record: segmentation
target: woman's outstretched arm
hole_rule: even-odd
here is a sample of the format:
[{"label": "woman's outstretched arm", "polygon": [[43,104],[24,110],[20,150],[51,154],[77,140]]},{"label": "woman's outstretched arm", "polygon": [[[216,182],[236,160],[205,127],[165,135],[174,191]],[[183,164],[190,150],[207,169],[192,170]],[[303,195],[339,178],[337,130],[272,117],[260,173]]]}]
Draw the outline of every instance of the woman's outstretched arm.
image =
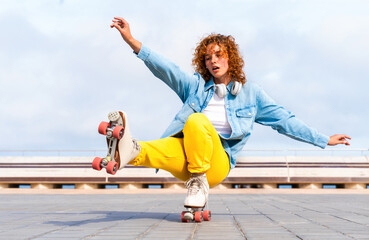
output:
[{"label": "woman's outstretched arm", "polygon": [[141,48],[142,44],[132,36],[128,22],[124,19],[120,17],[114,17],[113,23],[109,26],[112,28],[116,28],[120,33],[125,42],[131,47],[136,54],[138,54]]},{"label": "woman's outstretched arm", "polygon": [[341,144],[350,145],[347,139],[351,139],[350,137],[344,134],[336,134],[329,137],[319,132],[315,129],[310,127],[300,120],[295,117],[295,115],[285,109],[281,106],[276,104],[274,100],[269,97],[259,86],[259,90],[257,96],[258,102],[257,106],[258,110],[256,116],[255,121],[263,125],[270,126],[276,130],[280,133],[290,137],[297,140],[313,144],[322,148],[325,148],[326,144],[332,146]]}]

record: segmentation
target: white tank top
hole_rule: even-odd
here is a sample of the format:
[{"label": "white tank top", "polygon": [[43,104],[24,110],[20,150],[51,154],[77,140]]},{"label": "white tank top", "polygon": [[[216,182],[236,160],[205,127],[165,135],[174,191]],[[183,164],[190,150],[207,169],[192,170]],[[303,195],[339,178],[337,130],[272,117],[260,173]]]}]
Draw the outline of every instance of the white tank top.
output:
[{"label": "white tank top", "polygon": [[217,94],[214,93],[212,98],[206,108],[204,109],[203,114],[205,114],[212,124],[218,133],[225,137],[229,137],[230,136],[232,132],[231,127],[228,121],[225,106],[225,102],[224,98],[220,98]]}]

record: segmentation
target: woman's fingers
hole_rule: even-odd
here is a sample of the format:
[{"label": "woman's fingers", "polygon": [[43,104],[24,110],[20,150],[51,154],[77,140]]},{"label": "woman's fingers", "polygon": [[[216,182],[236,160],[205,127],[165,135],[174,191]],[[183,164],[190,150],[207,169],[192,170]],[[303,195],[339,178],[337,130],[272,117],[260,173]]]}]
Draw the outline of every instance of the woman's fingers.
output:
[{"label": "woman's fingers", "polygon": [[127,22],[124,18],[120,17],[114,17],[114,19],[121,21],[123,23],[127,23]]},{"label": "woman's fingers", "polygon": [[349,136],[345,135],[340,135],[339,138],[341,144],[350,145],[350,143],[346,140],[348,139],[352,140],[351,139]]},{"label": "woman's fingers", "polygon": [[116,23],[114,23],[110,25],[111,28],[115,27],[116,28],[119,30],[122,28]]},{"label": "woman's fingers", "polygon": [[345,139],[346,138],[351,140],[351,137],[347,136],[348,135],[343,135]]},{"label": "woman's fingers", "polygon": [[120,17],[114,17],[115,20],[112,20],[112,21],[117,23],[123,27],[126,26],[128,26],[128,22],[124,19]]},{"label": "woman's fingers", "polygon": [[348,139],[352,140],[350,139],[352,138],[346,135],[343,136],[345,146],[346,145],[350,145],[350,143],[346,140]]},{"label": "woman's fingers", "polygon": [[338,143],[341,144],[350,145],[350,143],[345,139],[341,140],[339,140]]},{"label": "woman's fingers", "polygon": [[120,21],[112,20],[113,24],[122,25],[124,24]]}]

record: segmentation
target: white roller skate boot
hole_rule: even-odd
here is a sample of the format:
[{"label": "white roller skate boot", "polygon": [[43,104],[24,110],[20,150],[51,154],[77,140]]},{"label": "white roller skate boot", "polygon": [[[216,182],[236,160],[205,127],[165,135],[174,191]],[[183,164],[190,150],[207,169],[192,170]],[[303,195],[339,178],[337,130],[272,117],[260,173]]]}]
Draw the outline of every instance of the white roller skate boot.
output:
[{"label": "white roller skate boot", "polygon": [[186,198],[184,202],[184,206],[190,208],[204,208],[205,205],[208,199],[209,189],[209,185],[207,181],[206,174],[204,173],[198,173],[200,174],[193,173],[192,175],[191,173],[191,177],[186,183],[186,187],[188,190]]},{"label": "white roller skate boot", "polygon": [[210,221],[211,217],[211,210],[204,210],[206,203],[207,205],[209,190],[209,185],[207,181],[206,174],[204,173],[199,174],[192,174],[190,179],[186,182],[186,186],[188,191],[186,198],[184,202],[184,206],[187,210],[182,212],[181,217],[182,222],[189,222],[191,221],[200,222],[203,220]]},{"label": "white roller skate boot", "polygon": [[111,174],[115,174],[117,170],[122,168],[128,164],[132,160],[137,157],[141,150],[140,146],[136,140],[132,139],[126,113],[119,111],[111,112],[108,115],[109,122],[101,122],[98,130],[100,134],[106,135],[108,146],[108,152],[105,158],[96,157],[93,161],[92,165],[93,169],[100,171],[102,168],[106,168],[107,173]]},{"label": "white roller skate boot", "polygon": [[122,137],[119,141],[118,143],[119,163],[119,169],[121,169],[125,167],[130,161],[137,157],[141,150],[141,147],[138,142],[134,139],[132,139],[128,122],[127,115],[125,112],[121,111],[116,111],[114,112],[110,112],[108,115],[109,120],[112,121],[116,121],[123,126],[124,130],[124,133]]}]

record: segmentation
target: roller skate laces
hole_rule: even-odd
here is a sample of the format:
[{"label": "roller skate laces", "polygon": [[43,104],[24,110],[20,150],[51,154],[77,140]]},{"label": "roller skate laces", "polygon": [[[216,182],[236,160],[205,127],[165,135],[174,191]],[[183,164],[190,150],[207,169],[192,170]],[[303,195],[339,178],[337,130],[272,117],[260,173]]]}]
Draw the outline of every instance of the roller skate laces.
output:
[{"label": "roller skate laces", "polygon": [[136,139],[132,139],[133,145],[135,150],[139,152],[141,151],[141,146]]}]

